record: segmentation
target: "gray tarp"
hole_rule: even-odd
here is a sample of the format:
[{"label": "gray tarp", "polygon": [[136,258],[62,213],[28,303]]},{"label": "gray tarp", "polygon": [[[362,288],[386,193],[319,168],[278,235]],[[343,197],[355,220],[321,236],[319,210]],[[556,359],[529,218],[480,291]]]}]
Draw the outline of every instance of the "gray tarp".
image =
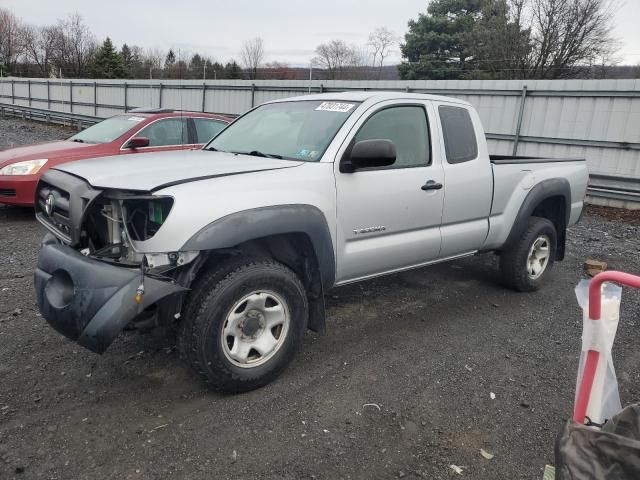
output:
[{"label": "gray tarp", "polygon": [[640,479],[640,405],[631,405],[624,409],[605,424],[601,430],[578,424],[571,419],[567,422],[557,439],[555,448],[556,480],[635,480]]}]

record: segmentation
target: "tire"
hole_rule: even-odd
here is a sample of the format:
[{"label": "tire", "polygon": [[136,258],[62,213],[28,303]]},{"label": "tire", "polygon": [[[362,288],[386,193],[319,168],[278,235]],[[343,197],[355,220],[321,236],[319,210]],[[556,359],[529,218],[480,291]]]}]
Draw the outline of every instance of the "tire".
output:
[{"label": "tire", "polygon": [[[503,282],[506,286],[520,292],[531,292],[539,289],[543,284],[553,266],[556,253],[557,239],[557,232],[552,222],[547,219],[538,217],[530,217],[527,227],[518,241],[503,251],[500,256],[500,271]],[[546,256],[546,260],[542,257]]]},{"label": "tire", "polygon": [[195,287],[185,309],[184,325],[180,331],[179,346],[183,356],[214,390],[230,393],[246,392],[266,385],[279,376],[286,368],[301,346],[308,319],[308,307],[305,289],[295,273],[284,265],[269,259],[235,257],[205,274]]}]

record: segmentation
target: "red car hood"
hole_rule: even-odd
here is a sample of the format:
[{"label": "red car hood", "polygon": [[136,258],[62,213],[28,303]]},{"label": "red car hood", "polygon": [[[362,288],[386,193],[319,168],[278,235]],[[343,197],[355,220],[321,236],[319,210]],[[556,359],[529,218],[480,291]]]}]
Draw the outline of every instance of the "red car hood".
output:
[{"label": "red car hood", "polygon": [[87,144],[63,140],[27,146],[12,148],[0,151],[0,168],[10,164],[22,161],[40,159],[50,159],[49,168],[52,163],[59,163],[51,160],[69,161],[101,155],[108,155],[104,144]]}]

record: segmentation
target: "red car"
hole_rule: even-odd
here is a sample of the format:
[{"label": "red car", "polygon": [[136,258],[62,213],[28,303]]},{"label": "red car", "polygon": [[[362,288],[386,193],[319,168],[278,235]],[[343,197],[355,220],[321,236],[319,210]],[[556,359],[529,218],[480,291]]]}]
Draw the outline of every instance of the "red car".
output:
[{"label": "red car", "polygon": [[114,155],[199,148],[230,123],[232,119],[224,116],[202,113],[155,109],[138,109],[130,112],[109,118],[86,129],[66,140],[8,149],[0,152],[0,204],[23,206],[33,206],[36,186],[41,175],[48,169],[61,163],[98,157]]}]

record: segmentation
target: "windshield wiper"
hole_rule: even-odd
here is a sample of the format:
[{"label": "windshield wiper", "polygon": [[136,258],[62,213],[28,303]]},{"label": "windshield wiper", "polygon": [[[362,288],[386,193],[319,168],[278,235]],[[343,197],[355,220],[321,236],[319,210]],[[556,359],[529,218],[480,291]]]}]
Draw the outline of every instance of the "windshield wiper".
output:
[{"label": "windshield wiper", "polygon": [[[264,153],[257,150],[252,150],[252,151],[244,153],[243,154],[260,157],[277,159],[281,159],[283,158],[281,155]],[[239,152],[237,153],[241,153],[243,152]]]},{"label": "windshield wiper", "polygon": [[85,141],[81,139],[77,138],[73,138],[75,139],[71,139],[71,141],[79,143],[85,143]]}]

